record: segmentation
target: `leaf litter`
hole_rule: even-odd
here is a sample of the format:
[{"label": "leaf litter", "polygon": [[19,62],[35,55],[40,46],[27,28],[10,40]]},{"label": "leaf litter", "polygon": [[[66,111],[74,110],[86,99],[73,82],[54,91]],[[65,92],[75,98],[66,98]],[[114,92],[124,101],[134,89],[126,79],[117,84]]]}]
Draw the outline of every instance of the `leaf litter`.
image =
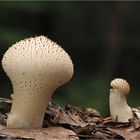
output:
[{"label": "leaf litter", "polygon": [[131,119],[128,123],[121,123],[113,122],[110,117],[104,118],[101,116],[99,112],[92,108],[82,108],[69,105],[68,104],[63,108],[56,104],[52,101],[50,101],[46,111],[43,123],[43,128],[41,129],[33,129],[29,130],[19,129],[9,129],[5,127],[8,114],[10,110],[12,104],[12,100],[3,98],[0,98],[0,139],[10,140],[14,139],[15,140],[23,140],[21,139],[28,140],[83,140],[81,139],[88,140],[96,140],[101,139],[105,140],[112,139],[132,140],[140,139],[140,118],[139,120],[136,113],[135,118]]}]

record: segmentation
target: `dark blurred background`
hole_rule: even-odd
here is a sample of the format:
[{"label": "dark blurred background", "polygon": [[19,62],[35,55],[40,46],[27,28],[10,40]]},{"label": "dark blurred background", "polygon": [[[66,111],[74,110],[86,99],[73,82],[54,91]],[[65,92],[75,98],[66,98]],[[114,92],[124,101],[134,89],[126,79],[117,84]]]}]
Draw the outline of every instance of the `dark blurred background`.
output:
[{"label": "dark blurred background", "polygon": [[[140,28],[140,2],[69,2],[49,2],[0,2],[0,58],[1,60],[5,51],[14,43],[28,37],[40,35],[44,35],[55,41],[65,49],[70,55],[74,64],[75,73],[71,81],[57,90],[52,99],[58,104],[63,106],[67,103],[75,106],[84,107],[91,107],[96,109],[101,112],[101,114],[105,116],[109,115],[108,103],[109,93],[109,84],[111,80],[117,77],[121,77],[129,81],[131,88],[131,93],[128,97],[128,101],[131,106],[136,106],[140,105]],[[4,72],[0,64],[0,97],[9,97],[12,92],[12,87],[10,81]]]}]

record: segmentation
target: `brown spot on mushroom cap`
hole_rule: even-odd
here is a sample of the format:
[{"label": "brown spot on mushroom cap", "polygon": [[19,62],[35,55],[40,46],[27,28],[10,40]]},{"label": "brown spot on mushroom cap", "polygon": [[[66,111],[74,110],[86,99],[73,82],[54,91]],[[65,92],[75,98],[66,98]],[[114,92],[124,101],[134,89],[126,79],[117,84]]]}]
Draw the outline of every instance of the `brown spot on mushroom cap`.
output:
[{"label": "brown spot on mushroom cap", "polygon": [[130,88],[129,84],[126,80],[119,78],[115,78],[117,79],[112,80],[110,85],[111,85],[112,88],[115,89],[119,90],[122,94],[126,95],[130,92]]}]

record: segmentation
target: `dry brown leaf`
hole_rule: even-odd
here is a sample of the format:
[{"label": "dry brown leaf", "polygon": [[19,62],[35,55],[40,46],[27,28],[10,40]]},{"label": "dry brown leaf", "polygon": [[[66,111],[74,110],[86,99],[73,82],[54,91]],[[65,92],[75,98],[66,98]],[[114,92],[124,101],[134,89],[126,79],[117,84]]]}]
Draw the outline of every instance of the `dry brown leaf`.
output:
[{"label": "dry brown leaf", "polygon": [[75,132],[74,132],[71,130],[66,129],[62,127],[51,127],[40,129],[29,130],[19,129],[9,129],[1,125],[0,126],[0,135],[3,135],[7,137],[8,138],[13,138],[11,139],[18,138],[24,138],[28,139],[41,140],[58,140],[62,139],[63,140],[63,139],[76,140],[79,138],[77,137],[76,136]]},{"label": "dry brown leaf", "polygon": [[72,119],[69,115],[64,112],[60,111],[59,116],[57,119],[58,119],[58,124],[68,124],[74,126],[80,126],[73,120]]},{"label": "dry brown leaf", "polygon": [[134,131],[133,128],[129,127],[131,128],[116,128],[118,129],[113,128],[109,128],[110,131],[111,129],[111,131],[116,133],[117,134],[121,135],[124,139],[129,140],[136,140],[140,139],[140,131]]},{"label": "dry brown leaf", "polygon": [[81,116],[73,114],[68,111],[68,114],[71,119],[78,125],[76,126],[83,127],[87,125],[89,124],[84,122],[83,121],[80,117]]},{"label": "dry brown leaf", "polygon": [[[35,140],[77,140],[80,138],[76,137],[76,134],[71,130],[66,129],[62,127],[50,127],[44,130],[45,131],[41,131],[35,136]],[[40,139],[41,138],[43,139]]]},{"label": "dry brown leaf", "polygon": [[136,117],[131,119],[130,118],[130,122],[132,126],[133,126],[135,130],[140,130],[140,119]]}]

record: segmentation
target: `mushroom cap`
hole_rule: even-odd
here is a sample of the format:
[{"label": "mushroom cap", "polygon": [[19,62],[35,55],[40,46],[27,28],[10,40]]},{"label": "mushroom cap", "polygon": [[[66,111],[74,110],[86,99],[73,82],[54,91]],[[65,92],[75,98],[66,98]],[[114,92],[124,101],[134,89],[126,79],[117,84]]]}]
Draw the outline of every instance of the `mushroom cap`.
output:
[{"label": "mushroom cap", "polygon": [[120,91],[119,93],[121,93],[125,95],[125,96],[130,92],[130,88],[129,84],[126,80],[119,78],[115,78],[117,79],[112,80],[110,84],[112,88]]},{"label": "mushroom cap", "polygon": [[2,65],[5,71],[13,83],[17,84],[19,85],[21,81],[25,81],[26,78],[28,80],[33,79],[29,82],[38,81],[40,78],[40,82],[45,84],[46,82],[52,86],[56,86],[56,88],[62,85],[71,79],[71,78],[73,74],[73,64],[68,54],[57,44],[46,37],[44,36],[40,36],[36,37],[32,37],[27,39],[21,40],[21,41],[14,44],[7,50],[3,57],[2,61]]}]

